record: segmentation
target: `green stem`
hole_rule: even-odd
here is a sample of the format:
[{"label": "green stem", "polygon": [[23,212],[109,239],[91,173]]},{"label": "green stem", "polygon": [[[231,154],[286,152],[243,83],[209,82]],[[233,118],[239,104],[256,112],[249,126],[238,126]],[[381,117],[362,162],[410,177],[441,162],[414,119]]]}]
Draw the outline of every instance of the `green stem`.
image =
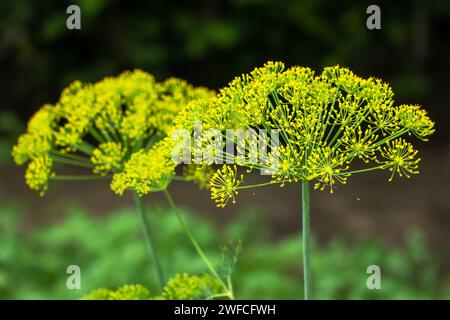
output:
[{"label": "green stem", "polygon": [[104,176],[98,175],[58,175],[50,177],[51,180],[58,180],[65,181],[80,180],[82,181],[87,180],[106,180],[111,178],[113,176],[108,175]]},{"label": "green stem", "polygon": [[241,186],[237,187],[237,190],[248,189],[260,187],[271,185],[273,185],[283,183],[282,181],[271,181],[269,182],[256,184],[250,185]]},{"label": "green stem", "polygon": [[89,156],[92,156],[93,151],[95,148],[87,142],[85,141],[80,141],[82,142],[74,147],[76,148],[82,152]]},{"label": "green stem", "polygon": [[375,148],[382,145],[383,144],[396,138],[399,137],[404,134],[408,132],[408,130],[407,129],[403,129],[391,136],[388,136],[381,140],[377,142],[373,145],[373,148]]},{"label": "green stem", "polygon": [[67,152],[62,152],[58,150],[51,150],[50,154],[53,155],[66,158],[85,163],[90,163],[90,159],[79,155]]},{"label": "green stem", "polygon": [[140,217],[141,222],[150,258],[155,263],[158,281],[159,288],[162,293],[164,283],[164,278],[162,268],[156,252],[154,241],[149,222],[146,215],[143,201],[141,197],[134,192],[134,197],[137,210]]},{"label": "green stem", "polygon": [[82,167],[85,168],[92,168],[94,167],[92,163],[82,162],[75,160],[74,160],[67,158],[54,155],[50,155],[51,158],[56,162],[60,163],[65,164]]},{"label": "green stem", "polygon": [[303,240],[303,262],[304,284],[304,299],[308,301],[311,297],[311,246],[310,221],[310,197],[309,182],[304,180],[302,182],[302,226],[303,230],[302,234]]},{"label": "green stem", "polygon": [[183,218],[179,212],[170,194],[167,190],[164,190],[165,195],[172,209],[175,213],[180,224],[193,245],[198,255],[199,255],[210,271],[220,282],[222,286],[226,291],[226,296],[228,296],[230,300],[234,300],[234,296],[231,288],[228,287],[218,273],[211,262],[207,257],[194,237],[187,226]]},{"label": "green stem", "polygon": [[181,176],[174,176],[171,178],[175,181],[189,182],[187,181],[190,181],[185,178],[186,177]]},{"label": "green stem", "polygon": [[343,172],[343,174],[354,174],[359,173],[368,172],[380,169],[384,169],[385,167],[385,165],[382,165],[378,166],[365,169],[351,171],[347,172]]},{"label": "green stem", "polygon": [[95,128],[96,127],[92,127],[89,129],[89,133],[93,136],[92,137],[98,141],[96,142],[103,143],[105,142],[105,140],[101,135]]}]

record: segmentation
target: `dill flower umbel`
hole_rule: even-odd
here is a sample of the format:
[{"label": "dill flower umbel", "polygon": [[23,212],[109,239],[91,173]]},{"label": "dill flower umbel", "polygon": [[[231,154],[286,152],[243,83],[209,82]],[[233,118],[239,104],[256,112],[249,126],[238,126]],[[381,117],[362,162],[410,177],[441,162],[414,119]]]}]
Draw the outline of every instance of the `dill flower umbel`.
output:
[{"label": "dill flower umbel", "polygon": [[43,155],[33,159],[28,166],[25,175],[26,182],[30,187],[31,189],[40,190],[40,194],[43,195],[48,188],[48,182],[49,178],[53,176],[54,174],[52,170],[52,166],[53,160],[47,155]]},{"label": "dill flower umbel", "polygon": [[[47,104],[37,111],[28,123],[27,132],[20,136],[12,151],[13,158],[18,165],[29,163],[26,180],[29,187],[38,191],[43,195],[48,190],[48,179],[72,179],[93,178],[97,175],[106,179],[121,173],[126,167],[130,172],[130,166],[125,164],[130,161],[136,162],[138,156],[151,150],[157,142],[166,137],[172,126],[174,118],[192,101],[212,97],[213,93],[205,88],[192,86],[180,79],[170,78],[162,82],[157,82],[153,76],[141,70],[125,71],[117,77],[108,77],[94,84],[76,81],[63,90],[58,102],[53,105]],[[145,171],[147,178],[163,179],[159,181],[146,182],[153,188],[141,188],[141,190],[154,190],[167,184],[167,172],[159,175],[158,171],[165,165],[152,160],[157,166],[148,166]],[[61,175],[60,165],[71,165],[89,169],[95,175],[69,176]],[[113,185],[113,189],[123,192],[116,181]],[[135,186],[129,182],[123,184],[130,188]],[[156,151],[150,155],[162,158]],[[153,170],[153,174],[148,173]]]},{"label": "dill flower umbel", "polygon": [[[207,128],[217,128],[226,140],[228,128],[239,128],[249,131],[267,132],[265,150],[269,150],[255,161],[253,155],[249,154],[239,159],[233,167],[225,164],[214,173],[210,181],[211,197],[219,207],[223,207],[230,202],[234,203],[239,190],[273,184],[302,183],[302,205],[304,296],[307,300],[311,297],[310,231],[310,197],[309,184],[313,181],[315,189],[329,189],[332,194],[337,184],[346,184],[348,179],[354,174],[377,170],[390,170],[389,182],[396,174],[409,178],[413,174],[417,174],[419,159],[411,143],[404,139],[414,136],[424,141],[434,132],[434,123],[420,106],[412,105],[395,106],[393,91],[387,83],[372,77],[365,79],[354,74],[351,70],[337,66],[325,68],[320,74],[315,74],[311,69],[297,66],[286,69],[282,62],[268,62],[263,66],[236,78],[220,91],[216,98],[186,109],[187,127],[196,117],[202,116],[202,125]],[[243,185],[243,176],[237,177],[237,166],[243,167],[249,172],[256,168],[271,173],[267,182],[254,185]],[[225,149],[222,156],[224,160],[235,159],[234,150]],[[244,143],[243,151],[250,151],[250,144]],[[204,151],[208,151],[208,144],[200,144]],[[274,131],[280,135],[271,136]]]},{"label": "dill flower umbel", "polygon": [[418,164],[421,159],[416,157],[418,151],[413,148],[412,144],[408,143],[403,139],[398,139],[387,143],[380,151],[382,156],[385,160],[378,161],[381,163],[384,163],[385,167],[389,169],[393,173],[389,179],[391,182],[396,172],[401,178],[403,175],[409,178],[411,174],[417,174]]},{"label": "dill flower umbel", "polygon": [[227,203],[231,200],[232,203],[235,203],[235,197],[238,193],[238,188],[241,183],[243,179],[243,175],[238,176],[236,166],[229,166],[225,165],[213,174],[210,182],[211,194],[211,198],[216,201],[218,206],[225,207]]},{"label": "dill flower umbel", "polygon": [[[167,189],[171,181],[177,178],[175,169],[177,165],[172,159],[174,143],[170,136],[180,119],[184,119],[187,113],[181,113],[191,103],[202,100],[208,101],[214,97],[214,92],[202,87],[193,87],[182,79],[170,78],[162,82],[157,82],[152,75],[140,70],[125,72],[116,77],[108,77],[96,83],[86,84],[76,81],[63,91],[58,102],[53,105],[46,104],[33,116],[28,125],[27,132],[20,137],[12,152],[15,161],[19,166],[28,163],[25,179],[29,187],[39,191],[42,196],[48,190],[48,181],[53,179],[66,180],[111,179],[110,187],[116,194],[121,195],[128,189],[134,193],[137,210],[140,217],[152,264],[161,289],[164,282],[164,276],[153,239],[153,231],[146,215],[144,203],[141,197],[152,192],[163,191],[176,214],[181,226],[212,274],[226,290],[225,296],[233,297],[232,289],[220,279],[213,265],[201,249],[177,210]],[[113,299],[130,297],[134,298],[147,294],[143,288],[136,286],[126,286],[114,292],[99,291],[93,296],[104,296]],[[197,182],[204,186],[210,177],[210,172],[200,165],[200,171],[184,170],[185,180]],[[81,175],[62,175],[61,165],[69,165],[85,168],[91,174]]]},{"label": "dill flower umbel", "polygon": [[[278,183],[283,186],[286,182],[315,181],[315,187],[323,190],[326,185],[332,193],[338,183],[345,184],[351,175],[362,172],[387,169],[406,177],[418,173],[417,152],[409,152],[407,161],[398,161],[393,164],[382,160],[400,152],[400,145],[395,140],[401,137],[415,136],[425,141],[434,131],[434,123],[428,116],[426,111],[415,105],[394,106],[393,91],[387,83],[372,77],[365,79],[358,76],[348,69],[337,66],[325,68],[322,73],[316,75],[311,69],[297,66],[286,69],[282,62],[268,62],[263,66],[234,79],[228,86],[220,90],[216,98],[203,102],[200,109],[197,104],[186,109],[184,113],[192,112],[191,118],[202,117],[204,128],[212,128],[219,123],[224,139],[226,139],[226,129],[239,127],[245,130],[256,130],[263,129],[269,133],[276,130],[280,133],[280,141],[272,141],[268,137],[267,146],[270,155],[263,161],[254,162],[250,157],[235,163],[248,169],[272,170],[273,174],[269,182]],[[235,186],[234,190],[213,188],[211,195],[219,207],[229,202],[242,186]],[[230,170],[221,168],[213,178],[213,183]],[[234,155],[224,151],[223,159],[233,159]],[[206,153],[208,145],[202,145]]]}]

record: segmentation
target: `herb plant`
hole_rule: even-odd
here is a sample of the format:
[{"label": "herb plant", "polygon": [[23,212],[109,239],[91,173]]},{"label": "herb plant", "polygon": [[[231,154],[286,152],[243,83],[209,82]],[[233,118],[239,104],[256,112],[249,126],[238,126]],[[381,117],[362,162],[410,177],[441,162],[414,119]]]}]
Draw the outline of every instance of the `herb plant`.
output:
[{"label": "herb plant", "polygon": [[[175,170],[176,164],[171,161],[172,140],[167,137],[175,117],[191,101],[212,97],[215,93],[203,87],[193,87],[183,80],[171,78],[161,83],[155,81],[154,77],[140,70],[125,72],[117,77],[110,77],[93,84],[86,84],[76,81],[63,91],[58,102],[53,105],[45,104],[29,121],[26,133],[20,136],[12,151],[13,158],[18,165],[28,164],[25,176],[26,182],[30,188],[36,190],[43,196],[48,189],[50,180],[93,180],[104,179],[111,180],[111,189],[121,196],[127,189],[134,192],[136,205],[140,216],[150,255],[155,264],[160,287],[165,283],[163,273],[153,239],[153,231],[144,211],[144,205],[141,197],[151,192],[164,191],[182,226],[197,251],[215,276],[220,277],[215,268],[205,255],[176,208],[167,189],[171,181],[177,178]],[[189,168],[184,171],[186,180],[203,181],[208,175],[197,175],[195,169]],[[59,165],[77,166],[88,170],[86,174],[69,175],[64,173],[65,167]],[[226,284],[222,282],[228,297],[234,297]]]},{"label": "herb plant", "polygon": [[[310,189],[310,184],[314,182],[314,189],[328,189],[332,194],[337,184],[346,184],[349,177],[355,174],[386,169],[389,173],[389,182],[397,175],[406,178],[418,173],[418,152],[410,142],[411,138],[417,138],[425,142],[434,131],[434,123],[419,105],[394,105],[393,91],[387,83],[372,77],[365,79],[356,75],[348,69],[337,66],[325,68],[320,75],[308,68],[295,66],[287,69],[282,62],[268,62],[263,66],[234,79],[227,87],[221,89],[216,99],[208,101],[203,100],[194,102],[183,112],[188,129],[194,121],[202,121],[203,129],[215,128],[221,132],[221,139],[212,138],[206,133],[197,143],[204,154],[215,151],[212,161],[204,157],[204,163],[226,163],[215,172],[210,181],[211,197],[220,208],[234,202],[239,190],[275,184],[283,186],[288,183],[301,184],[304,288],[304,299],[311,298]],[[238,173],[238,167],[243,167],[249,172],[256,169],[271,173],[267,182],[255,185],[244,185],[244,174]],[[244,137],[231,152],[223,140],[230,136],[226,129],[246,129]],[[261,147],[264,142],[269,151],[265,154],[260,154],[256,162],[251,152]],[[256,141],[251,136],[260,129],[268,133]],[[273,131],[280,133],[277,139],[272,138]],[[236,156],[236,150],[241,152],[241,156]]]}]

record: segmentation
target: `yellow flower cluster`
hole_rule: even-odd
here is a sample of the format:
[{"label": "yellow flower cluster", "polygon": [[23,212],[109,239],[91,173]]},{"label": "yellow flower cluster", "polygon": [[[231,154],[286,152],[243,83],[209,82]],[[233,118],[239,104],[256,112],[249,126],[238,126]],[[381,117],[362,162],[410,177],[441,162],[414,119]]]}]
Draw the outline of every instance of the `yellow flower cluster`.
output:
[{"label": "yellow flower cluster", "polygon": [[155,144],[148,152],[142,149],[132,154],[129,160],[125,163],[123,171],[114,175],[112,180],[111,187],[113,191],[122,196],[125,190],[130,189],[135,191],[141,196],[153,192],[165,190],[175,174],[175,169],[176,165],[171,158],[171,153],[173,146],[172,139],[166,138]]},{"label": "yellow flower cluster", "polygon": [[95,165],[93,172],[98,174],[105,175],[109,172],[115,172],[120,171],[122,166],[126,151],[122,144],[115,142],[109,142],[101,143],[93,152],[92,156],[90,160]]},{"label": "yellow flower cluster", "polygon": [[183,174],[184,178],[186,181],[190,181],[195,183],[198,184],[198,185],[200,189],[204,189],[208,187],[208,183],[212,177],[214,171],[211,166],[205,165],[198,165],[190,164],[183,167]]},{"label": "yellow flower cluster", "polygon": [[94,290],[89,294],[82,297],[82,300],[145,300],[149,299],[150,291],[142,285],[124,285],[115,290],[110,290],[102,288]]},{"label": "yellow flower cluster", "polygon": [[[153,76],[141,70],[126,71],[116,77],[108,77],[96,83],[83,83],[76,81],[63,91],[58,102],[54,105],[45,104],[29,121],[26,133],[20,136],[12,152],[15,161],[19,166],[29,162],[26,178],[27,185],[43,194],[48,188],[48,179],[53,176],[52,164],[68,164],[92,169],[93,173],[103,176],[120,174],[124,169],[131,175],[127,179],[123,173],[114,180],[113,189],[122,194],[124,187],[140,189],[141,194],[151,190],[159,189],[168,183],[169,175],[174,173],[163,156],[166,152],[167,146],[154,144],[165,137],[171,130],[175,118],[190,102],[200,99],[208,99],[214,96],[214,92],[202,87],[193,87],[182,79],[170,78],[162,82],[156,82]],[[131,166],[138,163],[144,174],[141,179],[133,180]],[[144,183],[147,187],[136,185],[145,179],[163,179]],[[162,148],[159,151],[153,148]]]},{"label": "yellow flower cluster", "polygon": [[[434,123],[423,109],[415,105],[394,106],[393,92],[389,85],[376,78],[361,78],[348,69],[337,66],[325,68],[319,75],[309,68],[295,66],[287,69],[282,62],[268,62],[263,66],[236,78],[216,95],[205,88],[194,88],[183,80],[172,78],[160,83],[155,81],[154,77],[140,70],[125,72],[117,77],[109,77],[93,84],[75,82],[63,91],[56,105],[44,105],[29,122],[27,132],[21,136],[12,153],[17,164],[29,163],[26,179],[29,186],[43,193],[48,188],[47,182],[53,175],[52,163],[74,164],[92,169],[94,174],[113,175],[111,187],[119,195],[129,188],[141,195],[165,189],[175,174],[175,165],[172,161],[174,142],[169,138],[176,129],[184,129],[192,135],[198,122],[204,131],[211,129],[218,130],[223,139],[216,143],[212,139],[217,134],[209,132],[190,145],[195,156],[196,149],[200,148],[205,165],[192,165],[183,171],[185,180],[198,182],[203,186],[209,185],[213,198],[220,207],[235,201],[235,196],[242,187],[243,175],[238,176],[236,167],[224,166],[212,175],[206,167],[222,157],[227,163],[231,160],[250,171],[256,168],[273,173],[269,182],[283,184],[303,180],[316,181],[315,187],[323,190],[326,185],[332,193],[336,183],[345,183],[352,174],[381,169],[392,170],[391,180],[395,173],[407,177],[418,172],[417,150],[400,137],[414,136],[425,141],[434,131]],[[257,130],[265,130],[268,154],[256,161],[254,156],[237,157],[224,148],[228,129]],[[234,150],[246,152],[257,147],[246,134],[244,142]],[[272,141],[272,132],[279,132],[279,139]],[[222,147],[223,152],[215,152]]]},{"label": "yellow flower cluster", "polygon": [[238,186],[242,183],[243,179],[243,175],[238,176],[237,169],[236,165],[232,166],[224,165],[221,169],[217,170],[212,176],[211,181],[210,179],[211,198],[216,201],[217,205],[224,208],[231,199],[231,203],[235,203],[235,197],[238,193]]},{"label": "yellow flower cluster", "polygon": [[396,140],[387,142],[385,147],[380,148],[381,155],[385,160],[380,162],[384,164],[384,167],[389,169],[393,173],[389,179],[391,182],[396,172],[401,178],[403,175],[409,178],[411,174],[418,174],[418,164],[421,159],[416,157],[418,151],[413,148],[412,144],[408,143],[403,139],[396,139]]},{"label": "yellow flower cluster", "polygon": [[333,185],[337,182],[344,184],[346,184],[348,173],[342,172],[348,169],[348,165],[344,167],[345,158],[336,151],[334,151],[329,147],[316,148],[313,153],[308,158],[306,167],[309,174],[306,180],[318,180],[314,187],[324,191],[325,186],[329,187],[331,193],[333,193]]},{"label": "yellow flower cluster", "polygon": [[178,274],[174,277],[170,279],[164,289],[163,288],[162,298],[168,300],[189,300],[208,299],[215,295],[222,293],[222,287],[218,279],[207,274],[199,276],[186,274]]},{"label": "yellow flower cluster", "polygon": [[[425,141],[434,131],[434,123],[428,116],[426,111],[415,105],[394,106],[393,92],[389,85],[376,78],[361,78],[348,69],[337,66],[325,68],[321,74],[315,74],[311,69],[296,66],[288,69],[280,62],[269,62],[263,66],[234,79],[227,87],[221,89],[217,97],[208,103],[203,102],[185,110],[186,113],[192,112],[191,119],[201,116],[203,120],[202,126],[217,128],[223,131],[223,138],[227,139],[225,129],[240,127],[244,130],[254,130],[263,129],[269,133],[277,129],[280,135],[278,146],[269,139],[268,144],[269,154],[268,161],[253,162],[249,157],[237,164],[250,170],[254,168],[272,170],[272,182],[281,184],[303,180],[316,180],[315,187],[323,190],[326,185],[332,193],[336,183],[345,183],[352,174],[379,169],[387,169],[407,177],[418,172],[416,167],[420,159],[415,159],[417,153],[403,140],[395,140],[402,136],[413,135]],[[242,179],[236,179],[235,171],[225,165],[214,174],[211,183],[212,198],[218,206],[225,206],[231,198],[234,203],[234,196],[241,187]],[[224,153],[224,159],[231,159],[234,155]],[[187,128],[193,121],[188,121]]]},{"label": "yellow flower cluster", "polygon": [[32,159],[28,166],[25,174],[25,178],[26,182],[31,189],[39,191],[42,196],[48,188],[48,184],[47,183],[50,177],[54,175],[52,170],[52,166],[53,160],[47,155],[43,155]]},{"label": "yellow flower cluster", "polygon": [[53,146],[54,129],[58,117],[54,111],[54,106],[46,104],[37,112],[34,115],[30,120],[27,127],[27,132],[19,137],[17,145],[13,147],[12,155],[15,161],[18,165],[22,165],[31,160],[32,159],[47,155]]},{"label": "yellow flower cluster", "polygon": [[83,300],[190,300],[209,299],[214,298],[215,295],[220,295],[222,288],[218,279],[208,274],[202,275],[190,275],[185,273],[183,274],[177,274],[173,277],[169,279],[160,296],[151,296],[149,290],[145,287],[141,285],[124,285],[115,290],[111,290],[103,288],[97,289],[86,295],[81,298]]}]

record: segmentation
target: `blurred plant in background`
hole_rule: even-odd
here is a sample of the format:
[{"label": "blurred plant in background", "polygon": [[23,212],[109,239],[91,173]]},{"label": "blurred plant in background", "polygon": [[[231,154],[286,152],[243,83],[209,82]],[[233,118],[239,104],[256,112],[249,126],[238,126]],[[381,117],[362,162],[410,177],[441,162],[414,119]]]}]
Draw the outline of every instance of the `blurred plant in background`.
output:
[{"label": "blurred plant in background", "polygon": [[[133,210],[122,210],[105,217],[95,217],[81,208],[69,208],[61,221],[51,226],[43,226],[26,231],[22,228],[21,206],[13,204],[0,207],[0,227],[2,238],[0,245],[0,299],[78,299],[98,288],[117,288],[127,283],[138,283],[148,288],[151,294],[158,291],[158,285],[148,272],[146,250],[142,243],[137,221]],[[441,264],[425,245],[422,237],[413,232],[406,239],[404,248],[389,249],[373,240],[357,241],[352,244],[342,239],[336,239],[316,248],[312,262],[315,272],[313,276],[317,299],[441,299],[450,298],[450,284],[440,270]],[[270,232],[264,224],[260,209],[246,209],[239,220],[223,230],[223,239],[217,238],[217,229],[201,219],[193,217],[185,212],[188,224],[196,224],[197,238],[214,262],[221,262],[217,249],[219,241],[244,236],[242,254],[234,276],[235,292],[238,297],[244,299],[301,299],[300,264],[298,253],[299,236],[291,236],[274,241]],[[174,213],[166,210],[152,208],[150,212],[161,229],[156,240],[158,245],[165,254],[160,261],[170,277],[187,272],[192,275],[202,275],[204,268],[203,263],[196,258],[191,247],[180,230]],[[70,263],[81,267],[81,290],[67,290],[65,269]],[[367,267],[376,262],[381,268],[381,290],[370,290],[366,288]]]}]

